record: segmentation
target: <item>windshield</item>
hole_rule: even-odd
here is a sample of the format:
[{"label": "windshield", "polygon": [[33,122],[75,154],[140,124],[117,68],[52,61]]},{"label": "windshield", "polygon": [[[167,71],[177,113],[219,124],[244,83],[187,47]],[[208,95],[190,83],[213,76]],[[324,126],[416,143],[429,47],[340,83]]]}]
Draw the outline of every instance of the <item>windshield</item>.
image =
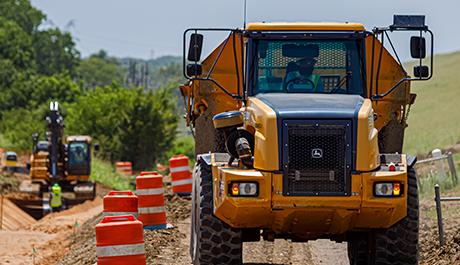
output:
[{"label": "windshield", "polygon": [[69,144],[69,163],[71,166],[80,165],[84,165],[87,163],[88,159],[88,147],[87,143],[83,142],[73,142]]},{"label": "windshield", "polygon": [[324,93],[347,94],[363,95],[363,82],[359,41],[353,40],[254,40],[255,48],[254,77],[253,88],[254,94],[263,93]]}]

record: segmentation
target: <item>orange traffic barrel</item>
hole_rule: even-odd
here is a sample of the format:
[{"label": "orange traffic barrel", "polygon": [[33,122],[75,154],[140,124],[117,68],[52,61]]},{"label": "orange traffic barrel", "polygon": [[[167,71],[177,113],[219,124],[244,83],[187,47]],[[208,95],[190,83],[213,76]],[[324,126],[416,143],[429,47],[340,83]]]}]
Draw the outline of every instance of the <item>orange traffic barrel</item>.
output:
[{"label": "orange traffic barrel", "polygon": [[169,161],[169,166],[171,175],[171,179],[172,189],[173,193],[180,195],[190,195],[192,191],[192,175],[189,166],[189,158],[186,156],[181,154],[179,155],[174,155]]},{"label": "orange traffic barrel", "polygon": [[136,194],[138,197],[138,218],[143,224],[145,229],[149,229],[149,230],[166,228],[167,224],[166,219],[166,214],[164,206],[164,201],[163,176],[158,174],[157,172],[141,172],[140,176],[136,176]]},{"label": "orange traffic barrel", "polygon": [[132,166],[132,162],[126,161],[119,161],[121,162],[116,162],[116,168],[117,172],[127,175],[132,175],[133,173]]},{"label": "orange traffic barrel", "polygon": [[137,219],[138,213],[138,197],[131,191],[110,191],[103,199],[103,216],[130,215],[134,215]]},{"label": "orange traffic barrel", "polygon": [[142,223],[134,218],[132,215],[125,215],[121,216],[106,216],[100,223],[96,225],[96,245],[97,265],[121,265],[125,264],[136,265],[146,265],[146,259]]}]

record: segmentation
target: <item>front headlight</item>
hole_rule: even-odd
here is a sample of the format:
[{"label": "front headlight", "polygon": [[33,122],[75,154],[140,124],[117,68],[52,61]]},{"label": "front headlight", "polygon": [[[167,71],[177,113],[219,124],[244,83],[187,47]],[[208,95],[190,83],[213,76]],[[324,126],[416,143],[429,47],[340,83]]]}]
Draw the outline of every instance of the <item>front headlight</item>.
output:
[{"label": "front headlight", "polygon": [[245,197],[257,197],[258,195],[258,183],[254,182],[232,182],[229,186],[230,194],[231,196],[236,197],[240,196]]},{"label": "front headlight", "polygon": [[398,197],[402,195],[402,184],[399,182],[380,182],[374,184],[374,196],[379,197]]}]

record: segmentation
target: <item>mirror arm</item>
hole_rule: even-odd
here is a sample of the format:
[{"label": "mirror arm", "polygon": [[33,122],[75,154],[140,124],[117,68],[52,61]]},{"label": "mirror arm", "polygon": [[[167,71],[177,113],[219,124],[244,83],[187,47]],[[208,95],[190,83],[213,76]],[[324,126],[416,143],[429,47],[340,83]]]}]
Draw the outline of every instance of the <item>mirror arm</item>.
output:
[{"label": "mirror arm", "polygon": [[223,51],[227,45],[230,38],[231,32],[228,37],[226,39],[224,43],[219,51],[219,52],[211,67],[206,76],[206,79],[210,79],[210,76],[214,70],[215,67],[221,56],[223,52]]},{"label": "mirror arm", "polygon": [[427,80],[431,79],[433,75],[434,63],[434,35],[432,31],[428,29],[426,29],[427,33],[428,31],[431,37],[431,50],[430,67],[430,75],[426,78],[420,80]]},{"label": "mirror arm", "polygon": [[[415,80],[409,77],[405,77],[400,80],[390,89],[386,92],[381,94],[377,94],[373,96],[372,95],[372,100],[373,100],[377,101],[382,99],[394,91],[401,84],[408,81],[413,81]],[[417,78],[416,80],[418,80]]]},{"label": "mirror arm", "polygon": [[[194,28],[192,29],[188,29],[184,31],[183,38],[183,74],[185,78],[191,81],[210,81],[222,90],[226,94],[231,97],[238,100],[242,100],[244,98],[239,94],[233,94],[231,93],[215,80],[211,76],[212,73],[224,50],[227,45],[229,40],[232,33],[240,31],[234,29],[212,28]],[[187,75],[186,70],[186,39],[187,33],[194,30],[196,34],[198,30],[207,31],[230,31],[229,35],[226,39],[221,48],[218,54],[206,76],[206,77],[202,78],[198,77],[191,77]],[[238,90],[240,93],[240,89],[238,86]],[[238,85],[239,87],[239,82]]]},{"label": "mirror arm", "polygon": [[187,61],[186,57],[187,45],[186,38],[187,40],[187,34],[192,31],[196,33],[199,31],[228,31],[232,32],[236,30],[235,29],[223,28],[190,28],[186,30],[185,30],[183,34],[183,76],[187,79],[193,79],[189,76],[188,76],[186,71]]},{"label": "mirror arm", "polygon": [[431,38],[431,47],[430,70],[430,74],[429,76],[425,78],[421,77],[419,78],[415,78],[405,77],[400,80],[390,89],[386,92],[381,94],[376,93],[376,95],[372,96],[371,99],[377,101],[382,99],[391,93],[399,87],[399,85],[405,82],[410,81],[426,81],[431,79],[433,75],[434,61],[434,35],[432,31],[427,28],[424,28],[423,31],[427,32],[430,34]]}]

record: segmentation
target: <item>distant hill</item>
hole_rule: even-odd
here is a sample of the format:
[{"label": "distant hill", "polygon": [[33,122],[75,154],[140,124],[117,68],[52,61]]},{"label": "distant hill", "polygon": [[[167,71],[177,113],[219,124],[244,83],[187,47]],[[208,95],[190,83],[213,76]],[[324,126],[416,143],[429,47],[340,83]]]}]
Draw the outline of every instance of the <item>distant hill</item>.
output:
[{"label": "distant hill", "polygon": [[[415,103],[412,107],[409,116],[404,148],[406,153],[419,154],[426,154],[435,148],[444,148],[460,141],[460,51],[454,53],[435,55],[434,77],[430,81],[412,82],[412,91],[417,93],[417,98]],[[408,71],[412,71],[412,66],[407,66]]]},{"label": "distant hill", "polygon": [[127,57],[118,59],[122,66],[126,67],[130,67],[129,66],[130,63],[134,63],[143,64],[147,62],[151,71],[155,71],[162,67],[167,66],[173,64],[182,64],[182,57],[178,56],[163,56],[153,59],[143,60],[145,59],[131,58]]},{"label": "distant hill", "polygon": [[[170,83],[183,82],[182,67],[182,57],[176,56],[162,56],[162,57],[147,60],[135,58],[118,58],[116,59],[119,63],[125,74],[125,79],[132,83],[145,86],[151,89],[156,89],[160,87],[169,85]],[[148,75],[144,74],[148,72]]]}]

